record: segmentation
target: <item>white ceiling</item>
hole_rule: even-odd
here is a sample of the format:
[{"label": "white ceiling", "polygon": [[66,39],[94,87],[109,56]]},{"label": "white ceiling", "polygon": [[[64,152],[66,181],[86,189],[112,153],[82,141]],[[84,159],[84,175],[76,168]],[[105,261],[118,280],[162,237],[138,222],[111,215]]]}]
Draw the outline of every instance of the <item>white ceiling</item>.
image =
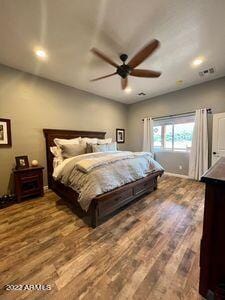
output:
[{"label": "white ceiling", "polygon": [[[220,77],[225,76],[225,0],[66,0],[0,0],[0,63],[84,90],[105,97],[125,103],[131,103]],[[129,86],[133,89],[129,95],[120,89],[120,76],[111,77],[97,82],[89,82],[90,79],[113,72],[114,68],[93,55],[89,50],[94,46],[106,53],[117,62],[119,54],[126,53],[131,57],[144,45],[154,37],[161,41],[161,48],[139,66],[142,68],[162,71],[161,77],[157,79],[146,79],[129,77]],[[44,61],[37,60],[33,52],[34,47],[43,47],[48,53],[48,60]],[[216,73],[205,78],[199,77],[198,71],[214,66]],[[198,56],[206,57],[204,63],[196,68],[191,67],[191,62]],[[183,85],[177,85],[176,80],[183,80]],[[140,92],[145,92],[146,96],[136,96]]]}]

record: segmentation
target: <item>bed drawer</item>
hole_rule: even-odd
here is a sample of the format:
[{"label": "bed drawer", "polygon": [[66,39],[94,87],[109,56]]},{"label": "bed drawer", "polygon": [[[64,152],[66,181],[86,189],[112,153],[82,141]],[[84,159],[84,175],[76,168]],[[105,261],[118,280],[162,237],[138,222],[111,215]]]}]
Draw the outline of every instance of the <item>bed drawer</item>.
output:
[{"label": "bed drawer", "polygon": [[116,209],[121,207],[130,201],[133,197],[133,190],[134,189],[130,188],[123,191],[119,191],[119,192],[114,194],[113,196],[110,194],[103,199],[105,200],[102,200],[98,201],[98,204],[99,214],[102,216],[106,215],[116,210]]},{"label": "bed drawer", "polygon": [[150,180],[146,180],[146,181],[140,183],[136,185],[133,189],[133,194],[136,196],[140,194],[140,195],[147,192],[155,190],[154,189],[155,182],[154,181],[150,182],[148,181]]}]

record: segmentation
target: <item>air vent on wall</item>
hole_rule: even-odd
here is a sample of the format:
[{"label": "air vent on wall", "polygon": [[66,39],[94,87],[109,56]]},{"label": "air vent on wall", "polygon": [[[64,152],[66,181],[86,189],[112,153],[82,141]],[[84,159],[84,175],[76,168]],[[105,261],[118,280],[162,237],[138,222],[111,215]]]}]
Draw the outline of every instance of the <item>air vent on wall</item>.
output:
[{"label": "air vent on wall", "polygon": [[215,73],[215,69],[212,67],[210,68],[199,72],[199,76],[203,77],[206,76],[210,75]]}]

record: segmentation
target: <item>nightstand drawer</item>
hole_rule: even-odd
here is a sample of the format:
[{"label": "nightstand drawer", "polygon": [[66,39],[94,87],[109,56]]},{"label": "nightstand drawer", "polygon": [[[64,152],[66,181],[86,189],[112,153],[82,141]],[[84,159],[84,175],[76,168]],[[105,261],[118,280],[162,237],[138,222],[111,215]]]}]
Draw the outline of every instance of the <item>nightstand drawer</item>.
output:
[{"label": "nightstand drawer", "polygon": [[29,182],[38,181],[40,180],[40,176],[38,175],[29,175],[31,176],[21,177],[20,178],[21,183],[25,183]]},{"label": "nightstand drawer", "polygon": [[42,171],[41,173],[35,170],[35,171],[20,172],[19,175],[20,180],[24,179],[22,180],[28,179],[37,176],[37,177],[41,175]]},{"label": "nightstand drawer", "polygon": [[30,177],[26,179],[25,178],[21,180],[21,190],[22,190],[24,195],[27,194],[38,192],[40,189],[39,177],[37,176],[32,176],[34,177]]}]

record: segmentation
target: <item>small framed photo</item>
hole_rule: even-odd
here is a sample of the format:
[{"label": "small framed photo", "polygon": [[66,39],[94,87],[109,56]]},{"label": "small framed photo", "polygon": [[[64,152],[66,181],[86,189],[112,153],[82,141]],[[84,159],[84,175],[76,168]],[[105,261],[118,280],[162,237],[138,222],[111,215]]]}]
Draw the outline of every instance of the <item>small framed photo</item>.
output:
[{"label": "small framed photo", "polygon": [[125,143],[125,129],[116,129],[116,139],[117,143]]},{"label": "small framed photo", "polygon": [[0,147],[10,147],[12,146],[11,135],[11,127],[10,120],[8,119],[4,119],[0,118]]},{"label": "small framed photo", "polygon": [[16,164],[16,169],[20,169],[29,168],[29,165],[28,156],[17,156],[16,158],[15,156]]}]

